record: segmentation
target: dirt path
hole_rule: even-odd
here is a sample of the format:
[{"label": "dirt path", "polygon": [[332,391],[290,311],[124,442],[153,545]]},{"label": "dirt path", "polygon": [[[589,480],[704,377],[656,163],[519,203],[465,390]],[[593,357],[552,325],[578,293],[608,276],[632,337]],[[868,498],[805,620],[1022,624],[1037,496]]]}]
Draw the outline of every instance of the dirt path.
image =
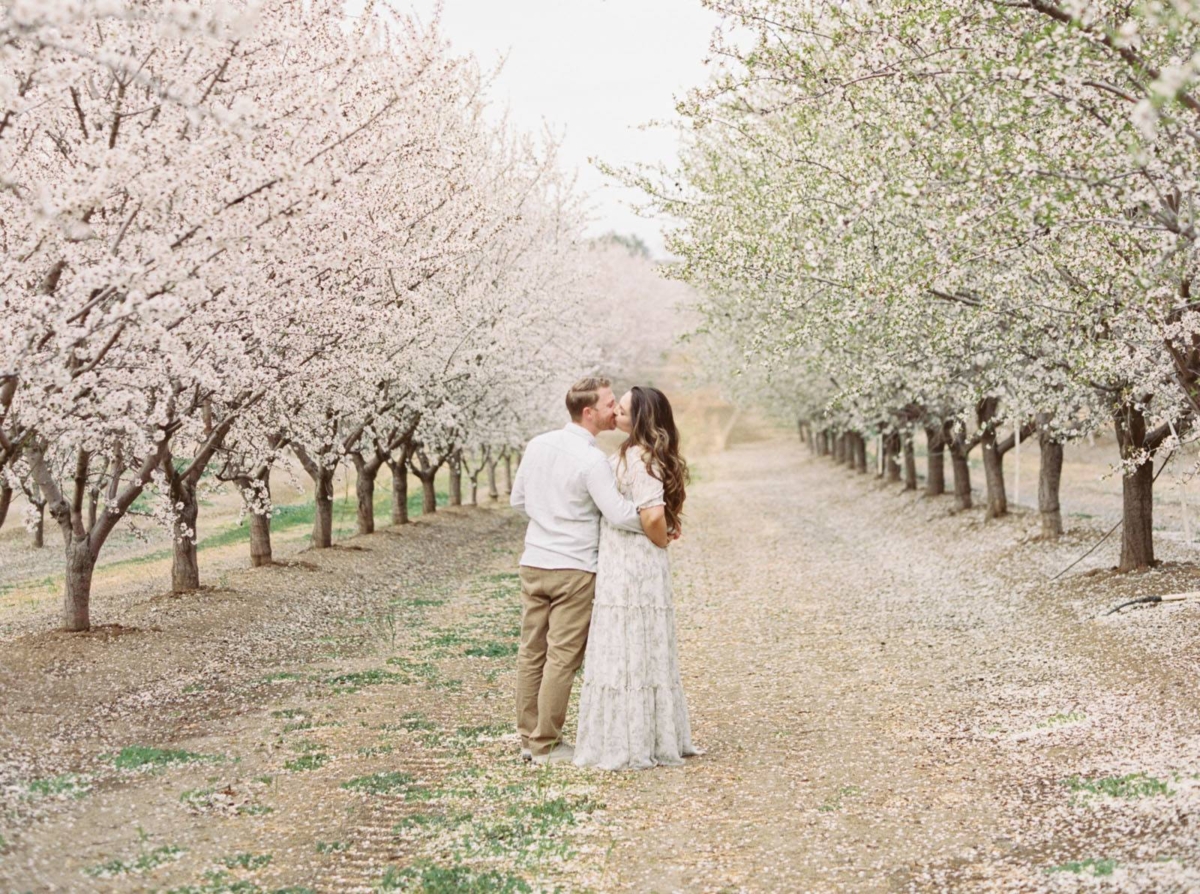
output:
[{"label": "dirt path", "polygon": [[[644,891],[1072,890],[1086,880],[1137,890],[1190,890],[1200,882],[1200,847],[1192,820],[1198,803],[1200,611],[1193,607],[1145,611],[1097,622],[1091,616],[1124,592],[1195,589],[1196,572],[1189,567],[1118,583],[1082,577],[1063,586],[1034,593],[1034,585],[1091,544],[1084,536],[1057,545],[1018,544],[1033,517],[984,526],[979,513],[949,517],[949,501],[919,499],[808,458],[797,446],[779,441],[744,445],[702,463],[686,540],[675,556],[685,679],[698,740],[709,752],[684,770],[643,774],[605,790],[614,844],[598,887]],[[1151,795],[1161,779],[1173,794]]]},{"label": "dirt path", "polygon": [[[36,632],[0,641],[0,891],[164,891],[179,894],[375,891],[833,891],[1196,890],[1200,884],[1200,608],[1188,603],[1095,620],[1099,611],[1134,594],[1197,589],[1197,569],[1185,564],[1137,577],[1077,574],[1049,588],[1043,582],[1093,543],[1085,530],[1052,545],[1027,541],[1037,522],[1030,515],[984,525],[981,512],[950,515],[951,500],[922,500],[808,457],[793,439],[747,441],[698,460],[685,537],[674,556],[683,665],[697,742],[708,752],[679,769],[617,775],[521,765],[511,721],[517,602],[513,570],[523,526],[507,509],[460,510],[301,557],[305,564],[230,573],[221,589],[174,598],[140,594],[119,601],[121,627],[82,637]],[[1107,545],[1077,570],[1110,565]]]}]

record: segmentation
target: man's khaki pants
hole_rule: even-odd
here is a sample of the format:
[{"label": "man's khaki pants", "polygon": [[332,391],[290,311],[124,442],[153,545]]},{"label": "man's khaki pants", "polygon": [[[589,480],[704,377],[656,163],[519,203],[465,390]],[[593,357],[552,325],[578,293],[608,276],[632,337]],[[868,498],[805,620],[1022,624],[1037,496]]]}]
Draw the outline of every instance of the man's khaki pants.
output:
[{"label": "man's khaki pants", "polygon": [[595,587],[595,573],[569,569],[542,569],[521,565],[522,601],[521,636],[518,657],[517,724],[522,746],[536,755],[548,753],[560,740],[575,674],[583,660],[590,623]]}]

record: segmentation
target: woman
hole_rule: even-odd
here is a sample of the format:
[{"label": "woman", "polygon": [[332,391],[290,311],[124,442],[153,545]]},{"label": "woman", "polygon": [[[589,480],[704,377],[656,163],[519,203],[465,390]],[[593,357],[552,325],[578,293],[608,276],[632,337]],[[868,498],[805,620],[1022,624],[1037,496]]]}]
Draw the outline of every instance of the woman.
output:
[{"label": "woman", "polygon": [[574,764],[613,770],[682,764],[682,757],[698,754],[691,741],[690,724],[679,672],[669,559],[666,547],[679,528],[688,475],[687,464],[678,452],[679,438],[668,399],[658,389],[635,387],[623,396],[617,408],[617,427],[629,436],[612,460],[619,490],[639,507],[648,536],[622,531],[603,521],[593,613],[585,656]]}]

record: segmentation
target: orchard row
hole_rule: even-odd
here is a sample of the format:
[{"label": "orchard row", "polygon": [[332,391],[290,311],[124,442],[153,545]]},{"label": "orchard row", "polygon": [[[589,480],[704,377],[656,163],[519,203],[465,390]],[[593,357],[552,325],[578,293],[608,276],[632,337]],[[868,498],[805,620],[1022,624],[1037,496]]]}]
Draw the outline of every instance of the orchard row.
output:
[{"label": "orchard row", "polygon": [[472,58],[454,55],[436,29],[374,3],[350,19],[341,0],[176,3],[27,0],[0,8],[0,521],[17,493],[35,517],[47,512],[65,543],[64,626],[88,629],[92,574],[104,543],[124,517],[145,507],[174,534],[173,588],[199,586],[196,531],[201,489],[218,480],[239,489],[250,517],[253,562],[270,562],[271,475],[284,459],[299,461],[316,495],[315,547],[331,545],[334,474],[344,464],[357,471],[360,531],[372,530],[375,476],[387,464],[401,489],[410,470],[428,487],[444,465],[459,477],[504,460],[533,433],[560,423],[562,396],[571,380],[597,368],[628,364],[641,343],[618,338],[613,315],[596,312],[602,294],[652,277],[648,263],[615,244],[584,241],[583,200],[557,164],[555,140],[522,134],[487,105],[488,78]]},{"label": "orchard row", "polygon": [[981,450],[990,516],[1007,512],[1003,460],[1019,439],[1038,439],[1043,451],[1044,523],[1050,536],[1061,530],[1056,491],[1063,444],[1105,425],[1116,430],[1125,489],[1121,569],[1152,565],[1153,460],[1171,455],[1200,414],[1200,305],[1192,294],[1197,268],[1197,201],[1200,190],[1200,3],[1109,0],[881,0],[869,3],[828,3],[805,0],[732,0],[718,4],[727,24],[716,44],[717,77],[679,105],[691,138],[676,172],[627,171],[624,176],[682,222],[667,245],[681,256],[680,275],[706,292],[711,364],[735,379],[742,396],[762,400],[819,436],[861,453],[863,438],[881,435],[893,463],[923,434],[930,446],[929,488],[941,489],[943,456],[952,457],[960,499],[969,499],[968,455]]}]

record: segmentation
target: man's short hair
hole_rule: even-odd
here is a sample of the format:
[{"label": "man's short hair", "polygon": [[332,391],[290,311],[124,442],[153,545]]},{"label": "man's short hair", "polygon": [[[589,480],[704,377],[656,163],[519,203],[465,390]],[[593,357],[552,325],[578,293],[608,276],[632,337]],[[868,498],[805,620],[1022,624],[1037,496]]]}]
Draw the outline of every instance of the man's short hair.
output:
[{"label": "man's short hair", "polygon": [[577,422],[581,421],[584,408],[595,407],[599,397],[599,391],[603,388],[611,388],[611,381],[603,377],[587,377],[578,381],[571,386],[566,397],[566,405],[572,421]]}]

